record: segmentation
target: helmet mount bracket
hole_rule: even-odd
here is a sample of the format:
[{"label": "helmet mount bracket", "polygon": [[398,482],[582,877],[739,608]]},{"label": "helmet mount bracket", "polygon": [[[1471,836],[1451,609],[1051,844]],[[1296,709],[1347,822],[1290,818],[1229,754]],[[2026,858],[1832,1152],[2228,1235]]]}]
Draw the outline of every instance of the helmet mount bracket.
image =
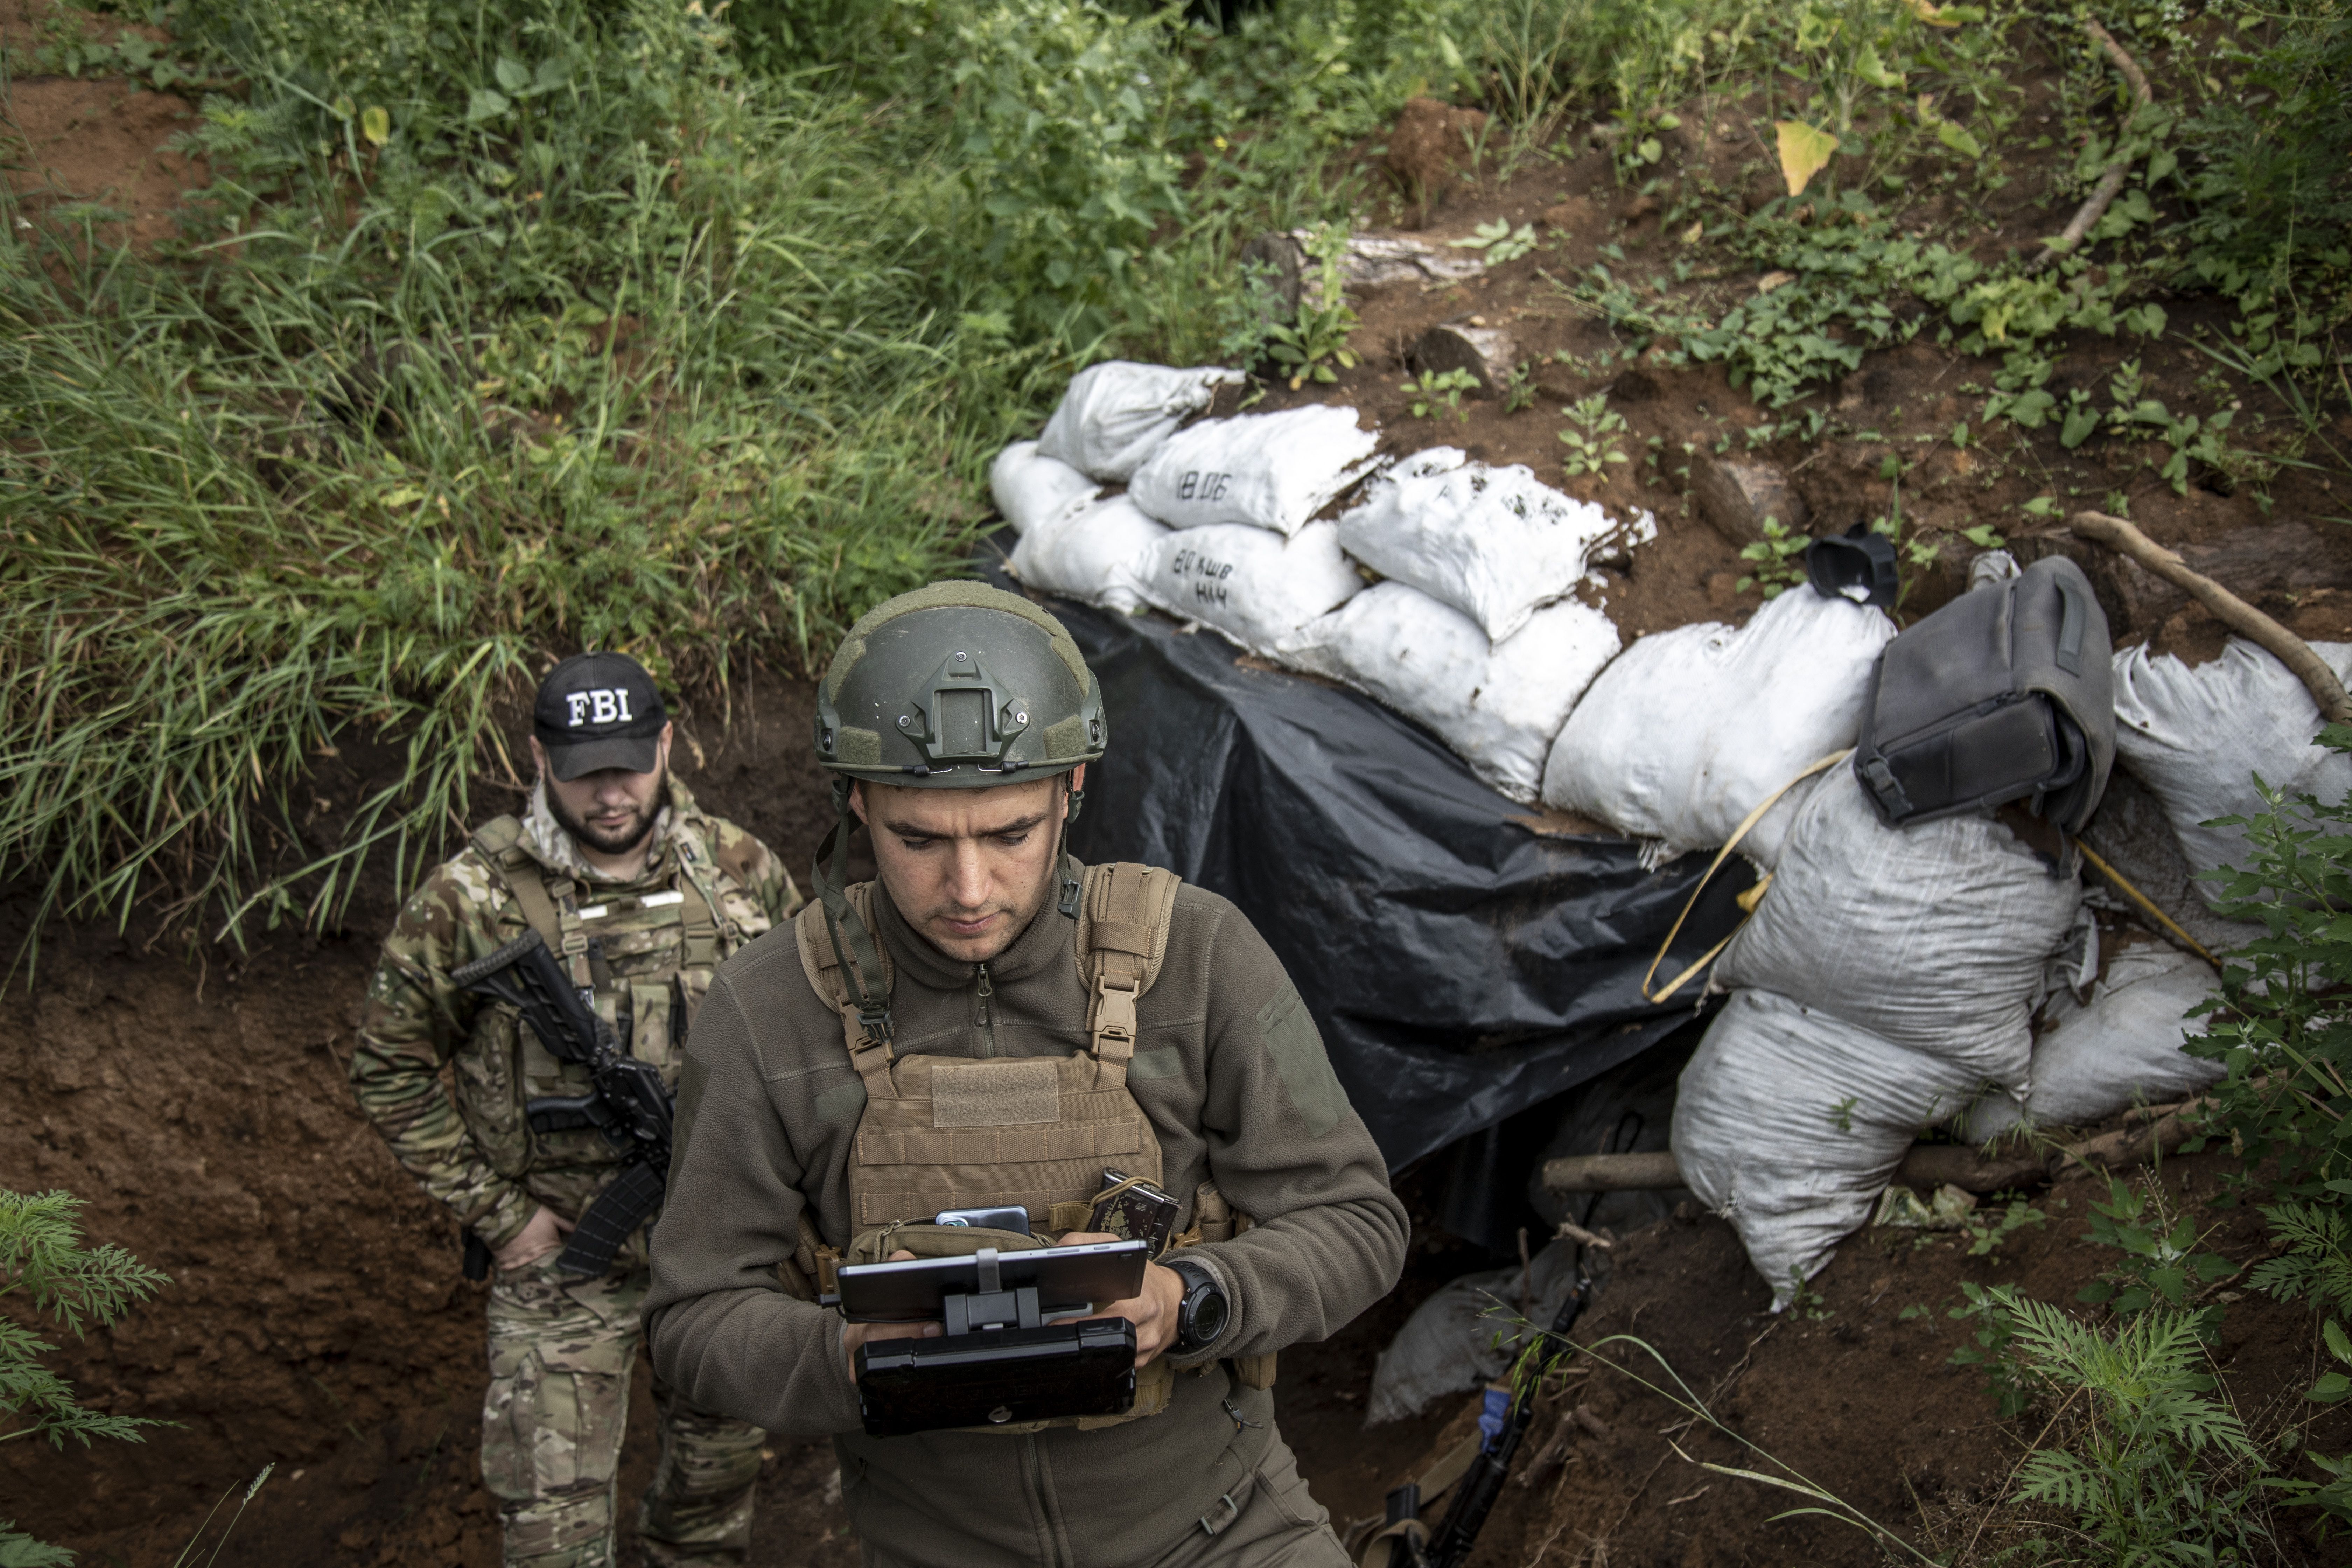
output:
[{"label": "helmet mount bracket", "polygon": [[1022,765],[1006,758],[1011,746],[1031,727],[1025,701],[1005,695],[976,653],[967,648],[952,651],[895,720],[898,729],[922,756],[926,772],[944,772],[967,763],[984,771],[1011,771]]}]

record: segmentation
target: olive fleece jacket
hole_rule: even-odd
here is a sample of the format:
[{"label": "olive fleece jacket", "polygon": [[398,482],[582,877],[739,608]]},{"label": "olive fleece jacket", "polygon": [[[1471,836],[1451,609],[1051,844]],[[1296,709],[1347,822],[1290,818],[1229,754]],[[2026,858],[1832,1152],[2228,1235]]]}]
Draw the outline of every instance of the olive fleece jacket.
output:
[{"label": "olive fleece jacket", "polygon": [[[789,926],[758,939],[724,963],[697,1018],[680,1084],[677,1142],[664,1212],[654,1233],[646,1323],[655,1368],[695,1405],[790,1435],[835,1435],[846,1505],[863,1540],[908,1564],[1148,1564],[1239,1503],[1273,1435],[1272,1394],[1233,1383],[1221,1360],[1328,1336],[1394,1286],[1403,1261],[1409,1226],[1370,1133],[1349,1104],[1297,993],[1259,933],[1228,900],[1190,886],[1179,889],[1164,966],[1143,1000],[1129,1085],[1162,1143],[1165,1185],[1186,1205],[1209,1178],[1256,1225],[1231,1240],[1187,1249],[1217,1275],[1234,1310],[1228,1330],[1201,1353],[1178,1360],[1174,1398],[1160,1415],[1090,1431],[1056,1427],[1031,1434],[940,1433],[877,1440],[864,1435],[837,1312],[793,1299],[780,1288],[775,1266],[793,1251],[804,1202],[834,1246],[853,1238],[846,1175],[866,1090],[850,1064],[839,1016],[808,983]],[[1086,1005],[1072,923],[1050,905],[982,974],[916,936],[877,886],[874,933],[894,960],[896,1045],[900,1053],[962,1057],[1065,1055],[1086,1047]]]}]

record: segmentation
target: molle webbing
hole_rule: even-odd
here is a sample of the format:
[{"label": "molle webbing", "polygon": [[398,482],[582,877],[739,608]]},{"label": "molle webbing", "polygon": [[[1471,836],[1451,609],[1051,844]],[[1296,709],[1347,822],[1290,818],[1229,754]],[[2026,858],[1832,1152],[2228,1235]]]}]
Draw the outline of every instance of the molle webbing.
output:
[{"label": "molle webbing", "polygon": [[1114,863],[1087,868],[1076,934],[1080,970],[1088,995],[1088,1032],[1092,1052],[1106,1065],[1116,1063],[1121,1080],[1133,1054],[1138,1026],[1136,1004],[1156,980],[1165,955],[1179,879],[1170,870],[1129,863]]},{"label": "molle webbing", "polygon": [[[843,1021],[846,1047],[869,1096],[896,1096],[888,1070],[892,1055],[887,1033],[872,1028],[842,967],[845,955],[836,921],[829,919],[824,900],[810,900],[794,920],[794,935],[803,967],[816,994],[835,1008]],[[871,931],[873,883],[858,883],[839,891],[861,929]],[[887,1000],[895,977],[887,952],[878,942],[871,944],[876,973],[868,977],[881,999]]]}]

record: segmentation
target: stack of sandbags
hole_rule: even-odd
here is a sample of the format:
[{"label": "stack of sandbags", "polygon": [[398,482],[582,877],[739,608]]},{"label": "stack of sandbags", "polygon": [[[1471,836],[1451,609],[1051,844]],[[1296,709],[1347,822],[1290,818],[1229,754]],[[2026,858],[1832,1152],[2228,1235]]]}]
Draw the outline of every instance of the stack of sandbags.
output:
[{"label": "stack of sandbags", "polygon": [[1140,510],[1124,493],[1066,511],[1024,531],[1008,560],[1013,574],[1027,584],[1129,615],[1141,609],[1147,602],[1143,575],[1151,549],[1171,531]]},{"label": "stack of sandbags", "polygon": [[1138,567],[1142,594],[1150,604],[1180,618],[1209,626],[1251,652],[1270,657],[1283,638],[1344,603],[1363,586],[1363,579],[1343,557],[1333,524],[1310,520],[1375,465],[1376,434],[1360,428],[1352,408],[1315,405],[1277,413],[1202,421],[1171,436],[1135,474],[1128,494],[1144,511],[1177,531],[1156,543]]},{"label": "stack of sandbags", "polygon": [[1589,552],[1602,540],[1649,537],[1655,524],[1643,513],[1631,529],[1537,482],[1525,467],[1496,468],[1471,461],[1457,448],[1437,447],[1409,457],[1370,481],[1362,502],[1339,518],[1339,541],[1347,552],[1390,579],[1280,643],[1276,656],[1293,666],[1351,684],[1433,731],[1487,783],[1517,801],[1536,799],[1547,748],[1590,683],[1618,652],[1621,638],[1604,614],[1569,596],[1586,574]]},{"label": "stack of sandbags", "polygon": [[2022,1096],[2030,1080],[2031,1018],[2047,963],[2073,928],[2082,891],[1993,819],[1964,816],[1894,830],[1882,826],[1849,767],[1824,776],[1791,825],[1769,889],[1716,969],[1717,984],[1738,988],[1684,1073],[1675,1117],[1674,1152],[1689,1186],[1737,1226],[1754,1263],[1782,1300],[1826,1264],[1836,1242],[1864,1223],[1906,1148],[1923,1128],[1965,1110],[1986,1083]]},{"label": "stack of sandbags", "polygon": [[1123,495],[1099,500],[1102,483],[1123,483],[1188,419],[1206,409],[1218,385],[1241,379],[1242,372],[1213,367],[1176,368],[1108,361],[1076,374],[1037,442],[1013,443],[992,467],[991,489],[999,510],[1021,537],[1009,560],[1013,573],[1030,585],[1129,614],[1142,608],[1140,558],[1146,547],[1168,531]]},{"label": "stack of sandbags", "polygon": [[1457,448],[1441,447],[1409,457],[1368,486],[1363,501],[1339,519],[1340,543],[1348,552],[1389,579],[1406,584],[1472,617],[1493,643],[1503,643],[1527,624],[1538,608],[1566,597],[1586,575],[1591,559],[1604,543],[1625,547],[1655,537],[1654,519],[1643,512],[1626,524],[1542,484],[1522,465],[1496,468],[1470,460]]},{"label": "stack of sandbags", "polygon": [[[2117,756],[2158,797],[2189,864],[2199,871],[2247,863],[2243,828],[2204,826],[2214,818],[2254,815],[2267,808],[2253,783],[2256,774],[2273,790],[2336,804],[2352,789],[2352,757],[2312,743],[2323,722],[2311,693],[2273,654],[2234,636],[2218,659],[2192,668],[2173,656],[2151,657],[2144,645],[2114,656]],[[2352,643],[2314,643],[2313,651],[2347,680],[2352,680]],[[2219,881],[2201,878],[2196,886],[2210,904],[2224,897]]]},{"label": "stack of sandbags", "polygon": [[2139,1105],[2170,1102],[2207,1088],[2223,1074],[2222,1062],[2187,1055],[2182,1043],[2202,1027],[2188,1015],[2216,994],[2217,979],[2210,966],[2190,954],[2153,945],[2130,947],[2112,958],[2085,1001],[2062,985],[2044,1005],[2032,1054],[2030,1087],[2022,1101],[2009,1094],[1989,1094],[1971,1111],[1966,1131],[1971,1142],[1982,1142],[2027,1121],[2035,1125],[2084,1125]]},{"label": "stack of sandbags", "polygon": [[1139,592],[1147,602],[1178,618],[1210,626],[1246,650],[1269,658],[1285,637],[1348,600],[1364,586],[1361,577],[1341,553],[1332,524],[1312,523],[1291,535],[1247,524],[1231,523],[1165,531],[1142,552],[1137,565]]},{"label": "stack of sandbags", "polygon": [[1124,362],[1105,362],[1075,374],[1037,443],[1039,451],[1102,482],[1125,483],[1183,422],[1206,410],[1218,385],[1241,382],[1244,372],[1216,367],[1176,368]]},{"label": "stack of sandbags", "polygon": [[1024,441],[1007,445],[991,466],[991,493],[998,510],[1018,536],[1055,525],[1098,497],[1101,487],[1083,472],[1057,459],[1040,454],[1038,441]]},{"label": "stack of sandbags", "polygon": [[[1748,814],[1812,763],[1854,743],[1873,671],[1895,627],[1879,609],[1800,588],[1781,593],[1737,630],[1709,622],[1643,637],[1598,677],[1560,731],[1544,769],[1544,803],[1598,820],[1633,837],[1658,841],[1661,858],[1724,845]],[[1740,851],[1769,870],[1811,784],[1790,792],[1739,841]]]},{"label": "stack of sandbags", "polygon": [[1314,516],[1376,466],[1377,432],[1359,428],[1357,411],[1344,406],[1310,405],[1282,412],[1201,421],[1167,437],[1133,473],[1128,490],[1147,513],[1174,528],[1188,529],[1223,524],[1246,524],[1292,537],[1304,529]]},{"label": "stack of sandbags", "polygon": [[[1595,556],[1655,537],[1649,513],[1624,523],[1539,483],[1525,467],[1491,468],[1450,447],[1429,449],[1381,471],[1375,432],[1360,428],[1354,409],[1319,405],[1184,424],[1231,373],[1114,363],[1092,367],[1075,378],[1040,440],[1007,447],[991,473],[998,507],[1020,536],[1010,564],[1026,584],[1126,612],[1147,605],[1217,631],[1245,649],[1352,685],[1430,728],[1496,789],[1523,803],[1537,799],[1552,742],[1580,696],[1622,645],[1607,616],[1572,597]],[[1334,523],[1315,519],[1370,475],[1363,500]],[[1126,493],[1103,499],[1097,481],[1127,482]],[[1360,593],[1374,573],[1391,580]]]},{"label": "stack of sandbags", "polygon": [[1591,680],[1618,652],[1620,637],[1606,615],[1571,598],[1536,611],[1509,638],[1495,644],[1471,617],[1401,582],[1380,584],[1283,640],[1276,651],[1284,663],[1353,685],[1433,731],[1483,780],[1514,800],[1534,802],[1549,742]]}]

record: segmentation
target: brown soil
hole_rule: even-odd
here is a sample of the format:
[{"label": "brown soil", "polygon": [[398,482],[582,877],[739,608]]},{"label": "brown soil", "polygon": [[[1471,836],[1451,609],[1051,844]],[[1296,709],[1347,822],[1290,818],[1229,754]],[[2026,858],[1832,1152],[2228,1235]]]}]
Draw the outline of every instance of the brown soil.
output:
[{"label": "brown soil", "polygon": [[[1572,1337],[1597,1347],[1541,1402],[1521,1467],[1470,1558],[1474,1568],[1759,1563],[1863,1568],[1895,1559],[1853,1526],[1818,1518],[1769,1519],[1810,1500],[1702,1467],[1708,1464],[1807,1478],[1941,1563],[1989,1563],[2026,1540],[2032,1521],[2010,1491],[2025,1447],[2060,1413],[2043,1405],[2004,1422],[1979,1369],[1949,1364],[1977,1326],[1951,1319],[1964,1282],[2017,1285],[2028,1298],[2065,1302],[2120,1256],[2084,1238],[2089,1203],[2106,1196],[2104,1180],[2075,1176],[2034,1197],[2047,1222],[2022,1229],[1992,1258],[1969,1258],[1966,1237],[1872,1229],[1853,1237],[1814,1286],[1822,1299],[1776,1319],[1729,1226],[1685,1209],[1621,1245],[1614,1275]],[[2314,1451],[2334,1454],[2352,1443],[2352,1411],[2309,1405],[2301,1395],[2327,1363],[2309,1310],[2231,1289],[2233,1276],[2207,1292],[2226,1311],[2210,1354],[2226,1396],[2261,1440],[2297,1425]],[[2241,1266],[2269,1255],[2263,1221],[2250,1209],[2208,1208],[2236,1161],[2214,1152],[2168,1162],[2159,1181],[2169,1201],[2210,1226],[2203,1246]],[[2352,1562],[2352,1545],[2320,1541],[2310,1512],[2278,1510],[2271,1518],[2286,1564]],[[1646,1342],[1729,1431],[1717,1430],[1637,1381],[1671,1390],[1674,1381],[1631,1341]],[[1436,1452],[1471,1427],[1465,1409],[1431,1447]],[[1551,1464],[1535,1458],[1558,1439]]]},{"label": "brown soil", "polygon": [[[125,223],[107,226],[103,237],[144,248],[177,235],[179,197],[209,179],[205,167],[169,145],[197,122],[190,103],[175,94],[157,93],[121,79],[77,79],[60,76],[17,75],[9,82],[0,107],[0,159],[10,190],[32,219],[69,204],[92,203],[121,216]],[[53,8],[42,0],[0,0],[0,46],[15,64],[28,59],[43,40],[41,24]]]},{"label": "brown soil", "polygon": [[[1671,367],[1654,352],[1629,364],[1608,324],[1557,285],[1602,260],[1621,278],[1643,279],[1692,262],[1695,280],[1669,293],[1709,300],[1717,313],[1758,281],[1752,268],[1660,230],[1677,187],[1645,195],[1618,184],[1607,150],[1570,145],[1561,160],[1530,159],[1512,176],[1433,178],[1425,216],[1410,193],[1398,196],[1389,216],[1440,247],[1496,218],[1538,225],[1539,248],[1456,287],[1388,286],[1361,300],[1351,345],[1360,363],[1294,393],[1276,381],[1255,408],[1272,410],[1312,402],[1352,405],[1377,421],[1387,453],[1451,444],[1488,463],[1525,463],[1544,481],[1617,512],[1652,511],[1659,537],[1603,568],[1605,608],[1627,637],[1702,620],[1740,620],[1762,601],[1735,586],[1753,567],[1698,514],[1686,466],[1729,437],[1731,456],[1776,464],[1806,504],[1813,534],[1887,514],[1894,489],[1878,472],[1890,451],[1904,458],[1902,509],[1919,528],[1949,531],[1990,523],[2026,562],[2055,550],[2073,554],[2093,577],[2118,644],[2147,638],[2195,662],[2218,653],[2225,633],[2179,591],[2019,510],[2036,496],[2053,495],[2071,510],[2122,492],[2137,524],[2307,639],[2352,639],[2352,531],[2326,519],[2345,513],[2352,473],[2286,467],[2273,480],[2267,510],[2251,488],[2201,472],[2180,496],[2156,471],[2168,447],[2095,438],[2070,454],[2050,425],[2035,432],[1977,424],[1982,398],[1962,392],[1997,369],[1921,339],[1875,353],[1822,397],[1773,412],[1732,387],[1721,363]],[[1411,416],[1407,355],[1424,330],[1444,321],[1507,330],[1533,376],[1533,405],[1507,414],[1500,401],[1465,399],[1458,412]],[[2212,366],[2176,333],[2141,353],[2126,339],[2079,334],[2060,363],[2060,379],[2103,393],[2107,373],[2126,357],[2140,357],[2151,391],[2178,411],[2210,409],[2216,399],[2197,383]],[[1687,113],[1674,140],[1693,189],[1778,194],[1767,147],[1710,134]],[[1597,476],[1567,476],[1558,438],[1565,405],[1598,391],[1629,426],[1612,441],[1631,460]],[[1973,549],[1948,532],[1942,558],[1923,573],[1909,568],[1901,619],[1930,612],[1963,588]],[[2012,184],[2002,231],[1980,234],[1978,248],[1990,258],[2056,226],[2031,195],[2043,182],[2024,176]],[[2243,387],[2238,432],[2256,445],[2278,438],[2288,411],[2258,389]],[[1750,450],[1746,433],[1818,404],[1829,417],[1820,440],[1783,437]],[[1415,127],[1414,148],[1437,136],[1433,105],[1402,121],[1388,158]],[[1967,447],[1910,437],[1948,435],[1965,421],[1973,433]],[[2177,322],[2205,308],[2201,300],[2166,300]],[[1226,389],[1215,412],[1233,412],[1244,394]],[[2352,443],[2350,414],[2333,437]]]}]

